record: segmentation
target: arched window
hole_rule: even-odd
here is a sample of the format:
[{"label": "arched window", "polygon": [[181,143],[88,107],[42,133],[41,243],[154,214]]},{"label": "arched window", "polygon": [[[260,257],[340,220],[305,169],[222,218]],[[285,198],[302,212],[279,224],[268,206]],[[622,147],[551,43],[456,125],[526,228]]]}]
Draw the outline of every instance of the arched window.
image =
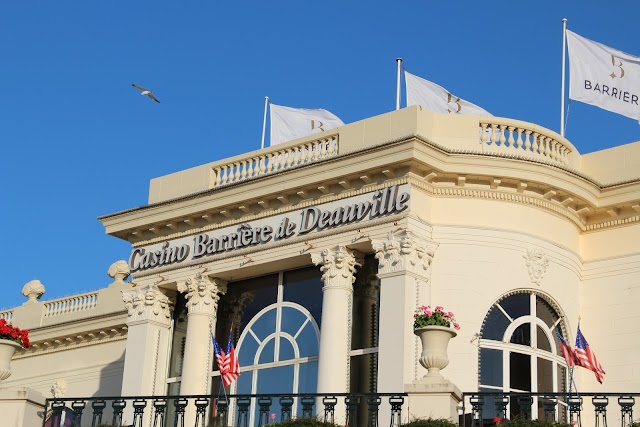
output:
[{"label": "arched window", "polygon": [[[479,344],[479,392],[562,392],[566,390],[567,376],[567,366],[561,354],[556,329],[566,338],[566,329],[556,308],[543,296],[534,292],[521,291],[504,297],[493,305],[484,319]],[[516,398],[512,399],[509,405],[508,417],[512,418],[521,412]],[[495,406],[493,401],[485,400],[484,418],[494,417]],[[542,400],[535,399],[532,409],[532,417],[537,418],[538,413],[542,414]]]}]

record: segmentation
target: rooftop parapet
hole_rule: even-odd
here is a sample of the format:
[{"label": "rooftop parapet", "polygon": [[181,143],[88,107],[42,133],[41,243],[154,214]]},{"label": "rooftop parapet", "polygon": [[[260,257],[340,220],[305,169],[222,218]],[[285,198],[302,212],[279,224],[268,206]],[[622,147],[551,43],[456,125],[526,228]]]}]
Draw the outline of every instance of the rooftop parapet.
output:
[{"label": "rooftop parapet", "polygon": [[258,150],[199,166],[150,180],[149,204],[165,201],[214,188],[238,183],[242,181],[277,173],[389,142],[416,137],[425,139],[448,152],[501,156],[550,164],[580,170],[580,154],[569,141],[555,132],[531,123],[506,118],[437,114],[413,106],[407,108],[353,123],[283,144]]}]

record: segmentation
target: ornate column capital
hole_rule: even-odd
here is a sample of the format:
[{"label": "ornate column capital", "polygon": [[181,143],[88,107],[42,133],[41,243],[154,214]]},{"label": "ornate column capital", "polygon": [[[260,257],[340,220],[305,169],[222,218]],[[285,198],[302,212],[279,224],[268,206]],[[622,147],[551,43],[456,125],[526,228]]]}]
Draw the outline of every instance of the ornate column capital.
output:
[{"label": "ornate column capital", "polygon": [[122,297],[128,312],[128,322],[141,321],[155,321],[170,327],[174,307],[174,303],[170,298],[160,291],[157,286],[152,284],[131,290],[122,292]]},{"label": "ornate column capital", "polygon": [[429,243],[425,240],[418,237],[410,232],[404,231],[401,233],[389,233],[388,239],[384,240],[372,240],[372,246],[376,253],[375,258],[379,260],[378,274],[407,271],[421,276],[425,276],[431,265],[434,255],[435,245]]},{"label": "ornate column capital", "polygon": [[322,279],[324,283],[323,289],[336,287],[352,290],[352,285],[355,281],[355,277],[356,267],[362,266],[362,256],[356,251],[350,250],[343,246],[337,246],[333,249],[325,249],[320,252],[311,253],[312,261],[316,266],[319,265],[323,274]]},{"label": "ornate column capital", "polygon": [[213,315],[217,312],[219,299],[221,295],[227,293],[227,282],[217,279],[212,279],[205,275],[199,273],[194,277],[187,279],[186,282],[178,282],[177,287],[178,291],[186,294],[186,306],[188,310],[188,314],[192,314],[196,313]]}]

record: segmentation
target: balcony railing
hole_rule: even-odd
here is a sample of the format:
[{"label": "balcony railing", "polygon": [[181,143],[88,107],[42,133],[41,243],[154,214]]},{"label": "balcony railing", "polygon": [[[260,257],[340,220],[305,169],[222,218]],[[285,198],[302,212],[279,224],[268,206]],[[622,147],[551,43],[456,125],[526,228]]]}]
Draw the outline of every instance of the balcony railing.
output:
[{"label": "balcony railing", "polygon": [[633,421],[633,409],[636,399],[640,397],[640,393],[571,393],[494,393],[482,392],[480,393],[463,393],[462,412],[460,423],[463,427],[496,426],[504,420],[517,418],[530,419],[536,419],[570,424],[580,427],[594,426],[599,427],[616,426],[626,427]]},{"label": "balcony railing", "polygon": [[89,292],[91,293],[80,294],[69,297],[48,301],[44,303],[44,317],[51,317],[93,309],[97,307],[98,299],[98,292]]},{"label": "balcony railing", "polygon": [[297,145],[280,147],[277,146],[270,151],[250,157],[234,160],[228,163],[213,167],[214,177],[213,187],[218,187],[257,177],[274,173],[333,157],[338,154],[338,133],[312,141],[301,143]]},{"label": "balcony railing", "polygon": [[[387,420],[389,427],[400,426],[406,394],[400,393],[352,394],[339,393],[335,394],[277,394],[212,396],[208,395],[186,396],[95,397],[46,399],[42,427],[69,425],[74,427],[95,426],[105,423],[121,426],[143,427],[150,424],[155,427],[184,427],[188,412],[195,416],[194,427],[221,427],[228,426],[245,427],[264,426],[272,422],[284,421],[298,417],[314,417],[326,423],[352,427],[381,427],[381,420]],[[338,413],[344,414],[345,419],[338,419]]]},{"label": "balcony railing", "polygon": [[6,323],[11,323],[13,316],[13,310],[7,310],[3,311],[0,311],[0,319],[3,319],[8,322]]}]

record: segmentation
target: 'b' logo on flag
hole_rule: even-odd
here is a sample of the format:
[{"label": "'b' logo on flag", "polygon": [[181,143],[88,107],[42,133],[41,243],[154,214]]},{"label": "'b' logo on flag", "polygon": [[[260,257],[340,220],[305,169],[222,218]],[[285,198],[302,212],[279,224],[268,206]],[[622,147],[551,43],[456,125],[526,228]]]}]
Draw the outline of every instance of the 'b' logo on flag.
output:
[{"label": "'b' logo on flag", "polygon": [[[614,57],[615,56],[611,55],[611,61],[614,68],[614,71],[609,76],[613,79],[617,77],[622,78],[623,78],[625,74],[624,69],[622,66],[623,64],[621,60]],[[619,77],[616,73],[616,69],[619,69],[620,74]],[[618,63],[616,63],[616,59],[617,59]]]}]

